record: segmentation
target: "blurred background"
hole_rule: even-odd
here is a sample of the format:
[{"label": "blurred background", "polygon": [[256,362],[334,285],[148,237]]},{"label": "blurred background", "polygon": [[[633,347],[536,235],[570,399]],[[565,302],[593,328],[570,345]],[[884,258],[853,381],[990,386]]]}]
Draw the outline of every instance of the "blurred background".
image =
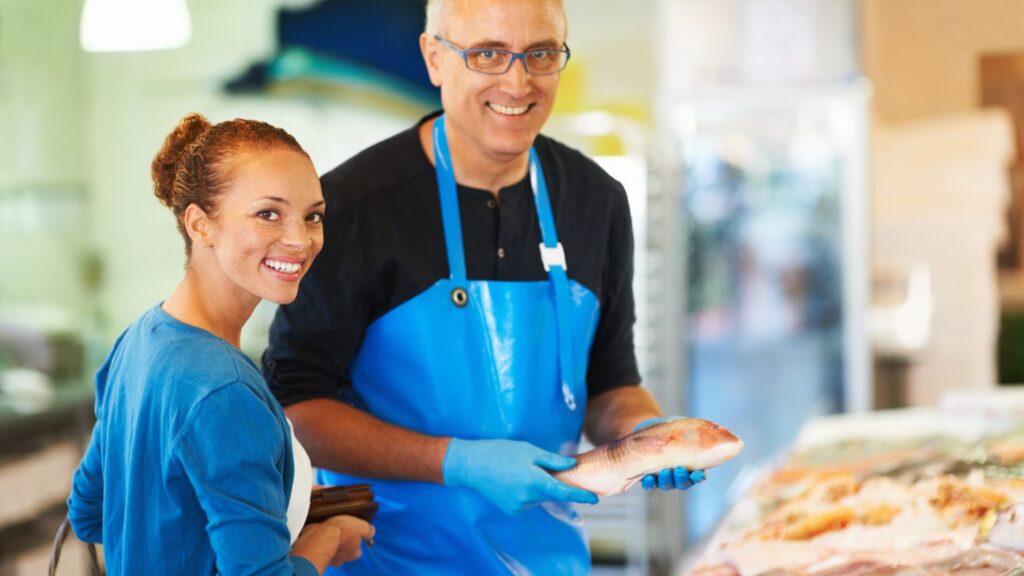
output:
[{"label": "blurred background", "polygon": [[[630,492],[586,511],[596,574],[669,574],[677,570],[760,473],[779,460],[805,422],[820,415],[934,405],[951,392],[984,394],[1024,381],[1024,118],[1024,4],[1013,0],[565,0],[572,53],[546,133],[595,157],[629,192],[636,238],[637,339],[645,381],[669,411],[720,421],[746,440],[745,452],[686,495]],[[321,173],[439,106],[418,54],[424,0],[0,0],[0,332],[0,575],[40,574],[91,422],[93,373],[122,329],[172,290],[183,273],[183,248],[171,215],[153,198],[148,165],[166,134],[186,112],[199,111],[215,121],[250,116],[287,128],[305,146]],[[245,351],[258,358],[274,308],[261,305],[243,336]],[[85,573],[71,560],[62,573]]]}]

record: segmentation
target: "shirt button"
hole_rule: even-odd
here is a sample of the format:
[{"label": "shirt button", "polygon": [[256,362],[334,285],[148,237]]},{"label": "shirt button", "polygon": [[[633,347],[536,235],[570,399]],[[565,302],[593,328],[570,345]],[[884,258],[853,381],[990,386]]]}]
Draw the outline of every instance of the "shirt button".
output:
[{"label": "shirt button", "polygon": [[497,252],[498,259],[499,258],[504,258],[505,256],[505,251],[503,248],[499,248]]},{"label": "shirt button", "polygon": [[492,200],[488,200],[486,204],[488,208],[493,209],[495,209],[497,205],[495,201],[496,200],[490,199]]}]

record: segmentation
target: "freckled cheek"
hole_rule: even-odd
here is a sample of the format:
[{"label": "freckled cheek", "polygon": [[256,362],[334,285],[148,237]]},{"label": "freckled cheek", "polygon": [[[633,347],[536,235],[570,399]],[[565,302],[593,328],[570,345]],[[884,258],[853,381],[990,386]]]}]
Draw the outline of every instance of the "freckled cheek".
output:
[{"label": "freckled cheek", "polygon": [[259,243],[257,235],[245,227],[237,226],[223,228],[215,245],[220,259],[226,264],[234,263],[240,265],[254,256],[259,250]]},{"label": "freckled cheek", "polygon": [[271,240],[260,235],[254,235],[246,238],[240,239],[244,246],[245,251],[255,257],[259,257],[261,259],[266,256],[267,249],[274,243]]}]

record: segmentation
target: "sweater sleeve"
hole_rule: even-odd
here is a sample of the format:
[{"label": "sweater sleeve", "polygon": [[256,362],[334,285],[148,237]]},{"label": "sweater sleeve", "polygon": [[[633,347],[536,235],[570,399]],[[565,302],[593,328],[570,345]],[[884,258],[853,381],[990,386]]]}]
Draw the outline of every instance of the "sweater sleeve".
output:
[{"label": "sweater sleeve", "polygon": [[308,560],[299,556],[290,556],[295,576],[320,576],[320,574],[312,563]]},{"label": "sweater sleeve", "polygon": [[103,543],[104,473],[103,466],[104,444],[105,438],[103,432],[106,420],[102,409],[107,379],[115,353],[126,334],[122,333],[117,339],[110,353],[96,374],[96,395],[95,412],[96,420],[86,452],[73,476],[71,493],[67,503],[69,520],[77,538],[84,542]]},{"label": "sweater sleeve", "polygon": [[71,494],[67,503],[69,520],[78,539],[84,542],[102,543],[103,535],[103,475],[101,454],[102,448],[101,426],[98,421],[93,429],[92,436],[85,455],[73,477]]},{"label": "sweater sleeve", "polygon": [[310,574],[308,562],[289,558],[290,537],[286,522],[287,502],[282,463],[286,455],[284,426],[262,399],[241,383],[220,387],[194,406],[186,425],[172,448],[185,473],[195,490],[199,504],[206,514],[206,528],[216,560],[218,573],[237,575],[261,575]]}]

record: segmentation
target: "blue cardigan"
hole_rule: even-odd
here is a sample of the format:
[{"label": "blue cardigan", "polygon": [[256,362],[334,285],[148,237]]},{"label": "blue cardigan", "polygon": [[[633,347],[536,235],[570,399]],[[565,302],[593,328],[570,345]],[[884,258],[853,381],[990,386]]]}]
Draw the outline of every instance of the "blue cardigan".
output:
[{"label": "blue cardigan", "polygon": [[255,364],[237,349],[211,333],[175,320],[157,305],[139,318],[118,340],[96,377],[96,423],[87,452],[75,474],[68,504],[70,521],[76,534],[82,541],[103,543],[108,575],[317,575],[316,569],[306,559],[289,556],[290,540],[285,514],[294,473],[289,426]]}]

